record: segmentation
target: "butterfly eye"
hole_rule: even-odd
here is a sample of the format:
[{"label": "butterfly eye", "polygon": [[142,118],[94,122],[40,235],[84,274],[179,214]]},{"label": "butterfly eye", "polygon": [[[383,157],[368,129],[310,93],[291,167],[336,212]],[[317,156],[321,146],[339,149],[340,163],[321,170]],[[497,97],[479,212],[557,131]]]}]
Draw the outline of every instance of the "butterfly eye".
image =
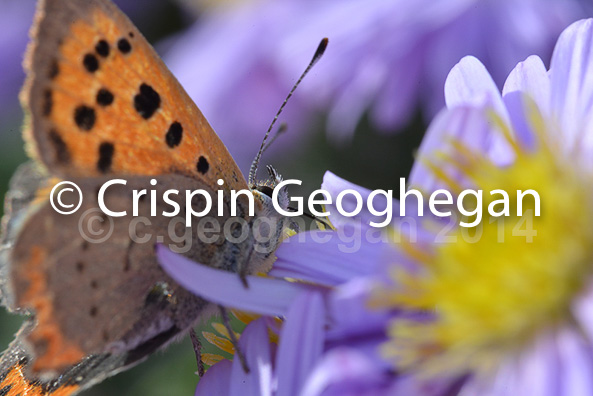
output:
[{"label": "butterfly eye", "polygon": [[258,186],[257,189],[260,192],[266,195],[271,198],[272,198],[273,192],[274,191],[273,188],[263,185],[265,186]]}]

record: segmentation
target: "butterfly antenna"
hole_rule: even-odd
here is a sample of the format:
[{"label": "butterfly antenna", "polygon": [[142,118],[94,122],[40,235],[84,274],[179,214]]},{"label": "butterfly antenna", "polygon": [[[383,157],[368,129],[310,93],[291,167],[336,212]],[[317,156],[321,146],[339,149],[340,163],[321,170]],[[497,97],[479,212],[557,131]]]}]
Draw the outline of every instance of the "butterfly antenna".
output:
[{"label": "butterfly antenna", "polygon": [[316,51],[312,59],[293,87],[280,107],[269,127],[265,135],[259,150],[251,166],[248,179],[250,188],[255,187],[255,179],[260,159],[263,152],[266,146],[266,142],[273,127],[288,101],[291,97],[298,86],[310,70],[321,57],[326,49],[328,42],[328,38],[323,38],[318,46]]},{"label": "butterfly antenna", "polygon": [[272,137],[263,149],[262,151],[262,155],[268,150],[279,136],[286,132],[286,131],[288,127],[286,123],[282,123],[279,127],[275,134]]}]

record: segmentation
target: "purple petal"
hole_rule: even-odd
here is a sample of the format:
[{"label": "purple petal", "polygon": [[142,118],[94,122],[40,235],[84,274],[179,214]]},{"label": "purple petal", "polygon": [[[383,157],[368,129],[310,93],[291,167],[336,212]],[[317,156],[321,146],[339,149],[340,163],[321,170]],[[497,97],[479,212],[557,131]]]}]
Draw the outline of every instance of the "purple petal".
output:
[{"label": "purple petal", "polygon": [[[368,300],[372,291],[377,288],[378,282],[376,279],[368,278],[359,278],[351,281],[336,288],[329,294],[328,303],[328,310],[331,316],[329,320],[331,325],[328,331],[327,337],[333,341],[342,341],[345,339],[359,337],[366,339],[370,339],[375,338],[384,341],[387,324],[393,317],[393,312],[385,310],[371,310],[368,306]],[[375,347],[380,346],[376,343]]]},{"label": "purple petal", "polygon": [[[344,217],[337,211],[336,206],[328,206],[329,217],[343,241],[340,251],[344,253],[356,253],[360,249],[360,245],[368,242],[384,251],[380,244],[393,244],[394,240],[386,233],[384,228],[370,226],[370,221],[380,225],[387,217],[383,216],[374,216],[364,204],[361,213],[355,217]],[[413,195],[405,200],[405,217],[400,215],[400,207],[403,203],[396,199],[389,200],[383,195],[376,195],[373,199],[373,208],[380,213],[386,209],[392,211],[392,218],[388,227],[397,235],[401,236],[414,243],[424,240],[434,240],[434,235],[428,232],[422,225],[423,219],[418,216],[418,201]],[[323,189],[329,192],[334,200],[341,191],[351,189],[359,192],[365,203],[372,191],[356,185],[341,178],[328,171],[324,176]],[[355,205],[355,199],[350,195],[346,195],[344,207],[352,209]],[[438,149],[443,143],[438,141],[438,135],[432,134],[429,143],[434,144]],[[393,194],[400,195],[399,186],[393,188]],[[326,243],[330,240],[322,240],[321,243]],[[439,221],[438,217],[433,219]]]},{"label": "purple petal", "polygon": [[561,376],[559,375],[562,371],[562,365],[559,358],[558,349],[555,338],[549,335],[540,336],[532,350],[524,352],[524,356],[517,364],[518,367],[514,370],[519,378],[516,389],[518,394],[531,394],[545,396],[555,396],[560,394]]},{"label": "purple petal", "polygon": [[573,313],[577,322],[584,332],[589,338],[593,340],[593,289],[591,286],[579,299],[575,301],[573,308]]},{"label": "purple petal", "polygon": [[510,73],[505,83],[503,90],[503,97],[512,92],[519,91],[523,92],[529,95],[538,106],[541,112],[545,115],[549,115],[551,98],[550,95],[550,77],[542,60],[537,56],[530,56],[524,62],[520,62]]},{"label": "purple petal", "polygon": [[519,140],[525,148],[534,148],[536,140],[535,133],[531,124],[530,119],[532,115],[528,113],[532,107],[536,107],[542,117],[550,118],[550,112],[551,99],[550,88],[550,78],[545,66],[540,58],[536,56],[531,56],[524,61],[518,64],[508,77],[503,90],[503,99],[509,113],[510,119]]},{"label": "purple petal", "polygon": [[272,364],[270,343],[265,318],[261,318],[248,325],[242,334],[239,342],[239,346],[245,355],[250,372],[246,374],[243,368],[238,357],[234,357],[231,370],[232,374],[229,392],[231,396],[272,396],[272,377],[273,369]]},{"label": "purple petal", "polygon": [[324,303],[320,293],[306,292],[296,298],[287,315],[280,337],[280,341],[276,358],[277,365],[278,395],[299,395],[306,380],[321,356],[323,351],[324,339],[325,315]]},{"label": "purple petal", "polygon": [[[551,96],[552,106],[551,110],[560,126],[561,132],[565,134],[569,150],[579,149],[589,153],[593,148],[593,110],[593,20],[589,19],[574,23],[563,32],[558,41],[552,58],[550,71],[551,79]],[[593,161],[588,153],[587,159]]]},{"label": "purple petal", "polygon": [[[355,224],[368,227],[371,222],[378,223],[382,223],[386,219],[385,215],[378,216],[371,213],[366,204],[369,197],[372,191],[341,178],[331,172],[327,171],[324,176],[321,188],[331,194],[333,204],[326,205],[326,211],[330,212],[330,221],[338,230],[346,224]],[[346,217],[339,213],[335,203],[338,196],[341,192],[346,190],[353,190],[358,192],[361,196],[363,200],[362,211],[355,217]],[[399,201],[394,199],[389,200],[384,194],[378,194],[373,197],[372,203],[374,210],[380,213],[388,209],[389,204],[393,210],[392,212],[394,217],[399,215]],[[348,212],[352,211],[356,208],[357,202],[352,194],[345,194],[342,203],[343,209]]]},{"label": "purple petal", "polygon": [[277,259],[269,275],[279,277],[294,278],[329,286],[343,283],[351,279],[376,273],[385,266],[386,262],[394,260],[397,254],[391,244],[386,241],[369,242],[365,237],[366,233],[362,233],[356,228],[350,228],[350,236],[343,232],[325,231],[313,231],[301,233],[289,238],[283,242],[275,252]]},{"label": "purple petal", "polygon": [[330,138],[335,143],[343,144],[349,142],[354,132],[354,127],[372,102],[373,97],[375,97],[379,88],[386,77],[385,70],[381,70],[381,65],[377,65],[372,62],[368,64],[361,66],[357,76],[348,84],[346,85],[335,99],[332,107],[329,112],[327,126]]},{"label": "purple petal", "polygon": [[445,83],[445,99],[448,108],[470,105],[480,107],[486,105],[492,106],[501,116],[506,119],[506,110],[501,100],[501,95],[499,90],[485,67],[479,60],[472,56],[465,56],[458,64],[454,66],[449,74]]},{"label": "purple petal", "polygon": [[543,116],[533,99],[525,93],[520,91],[513,91],[505,95],[504,100],[508,110],[510,119],[512,125],[518,141],[522,147],[531,150],[535,149],[537,144],[537,134],[533,127],[532,118],[534,114],[529,113],[533,111],[537,112],[540,117]]},{"label": "purple petal", "polygon": [[231,369],[232,365],[231,361],[225,359],[210,367],[207,371],[196,387],[195,396],[199,396],[216,395],[225,396],[230,394]]},{"label": "purple petal", "polygon": [[558,346],[562,367],[561,372],[555,375],[561,375],[559,379],[563,386],[560,395],[581,396],[588,396],[593,395],[593,350],[590,341],[584,339],[578,330],[570,329],[561,331],[558,337]]},{"label": "purple petal", "polygon": [[475,377],[468,381],[462,389],[461,396],[472,396],[477,394],[487,396],[508,396],[510,389],[513,394],[522,395],[534,394],[533,395],[549,396],[564,395],[561,391],[562,381],[563,365],[560,359],[557,342],[553,334],[545,334],[540,336],[532,347],[525,348],[517,356],[509,355],[506,361],[502,362],[491,382],[479,377]]},{"label": "purple petal", "polygon": [[[373,120],[382,131],[387,131],[405,127],[410,115],[416,110],[420,99],[421,87],[427,85],[425,77],[426,71],[423,64],[423,53],[426,48],[416,47],[410,51],[406,59],[402,59],[396,56],[396,59],[392,60],[394,67],[387,69],[385,78],[381,82],[381,89],[374,102],[370,114]],[[439,100],[439,111],[442,106],[443,102],[442,96]],[[402,69],[396,73],[394,68]],[[442,87],[442,80],[438,83]],[[389,49],[385,53],[390,54]],[[426,113],[430,114],[430,110]]]},{"label": "purple petal", "polygon": [[302,394],[307,395],[317,395],[326,394],[327,389],[333,386],[334,390],[329,394],[344,394],[347,390],[349,394],[362,394],[362,392],[378,391],[389,385],[389,377],[386,372],[376,365],[374,361],[352,348],[343,347],[334,349],[324,355],[323,360],[315,367],[306,384]]},{"label": "purple petal", "polygon": [[[419,149],[418,157],[420,160],[434,157],[435,152],[443,152],[454,156],[455,152],[448,144],[451,139],[460,142],[472,152],[478,154],[482,153],[497,163],[503,160],[507,161],[513,154],[507,146],[505,155],[496,157],[500,152],[498,144],[501,138],[498,131],[494,130],[486,113],[483,109],[468,107],[457,107],[453,109],[442,111],[431,124]],[[412,188],[419,188],[429,194],[437,189],[451,190],[449,186],[443,183],[439,178],[435,176],[433,171],[427,168],[421,161],[417,161],[414,165],[410,174],[409,183]],[[458,171],[448,164],[443,164],[442,169],[465,188],[469,188],[473,185]],[[415,203],[415,198],[411,197],[410,201]]]},{"label": "purple petal", "polygon": [[[388,395],[403,395],[426,396],[460,396],[460,390],[468,379],[465,377],[447,377],[433,378],[429,379],[420,377],[411,372],[406,375],[399,375],[395,380],[389,391]],[[484,396],[483,393],[470,393],[465,396],[475,396],[477,395]]]},{"label": "purple petal", "polygon": [[471,378],[462,388],[458,396],[473,396],[477,395],[484,396],[509,396],[509,391],[515,390],[518,384],[517,365],[508,363],[501,365],[493,379],[487,379],[476,377]]},{"label": "purple petal", "polygon": [[249,288],[244,286],[238,274],[211,268],[192,261],[178,254],[172,252],[162,245],[157,245],[157,255],[162,266],[166,272],[182,286],[188,290],[212,302],[234,308],[264,315],[277,316],[285,315],[290,305],[296,296],[306,288],[302,285],[285,281],[254,276],[247,276]]},{"label": "purple petal", "polygon": [[[489,73],[481,62],[477,59],[471,56],[466,56],[450,72],[445,83],[445,96],[448,108],[460,106],[468,106],[486,109],[493,109],[498,116],[506,123],[509,123],[509,117],[500,92]],[[492,141],[489,150],[489,156],[499,164],[505,164],[511,161],[513,158],[504,139],[500,133],[496,133],[491,136]]]}]

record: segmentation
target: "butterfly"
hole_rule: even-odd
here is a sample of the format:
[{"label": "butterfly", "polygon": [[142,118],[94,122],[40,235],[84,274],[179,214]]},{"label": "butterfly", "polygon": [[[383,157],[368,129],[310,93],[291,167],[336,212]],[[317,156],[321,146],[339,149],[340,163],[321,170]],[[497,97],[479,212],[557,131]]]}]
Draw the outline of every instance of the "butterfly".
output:
[{"label": "butterfly", "polygon": [[[3,302],[10,310],[30,315],[0,361],[0,395],[65,395],[75,393],[132,366],[188,331],[200,319],[211,314],[211,304],[179,287],[159,266],[154,250],[156,243],[183,248],[183,254],[199,263],[244,275],[267,270],[283,232],[292,225],[273,209],[271,193],[282,178],[270,167],[270,180],[247,182],[209,123],[139,31],[110,0],[41,0],[38,4],[30,43],[25,60],[27,78],[20,97],[27,116],[23,134],[28,152],[33,161],[21,167],[13,177],[7,198],[0,253],[0,291]],[[234,243],[223,237],[205,244],[196,225],[175,224],[171,235],[171,217],[151,215],[154,208],[161,214],[169,204],[162,195],[171,188],[182,192],[172,199],[183,208],[184,192],[200,189],[214,197],[222,190],[222,200],[213,199],[210,210],[199,196],[191,201],[192,207],[202,208],[221,226],[230,219],[240,219],[247,228],[248,237]],[[133,216],[110,217],[100,213],[93,224],[97,232],[109,231],[109,237],[99,243],[84,236],[85,214],[98,212],[100,187],[115,178],[126,182],[110,187],[105,203],[112,211],[137,210],[138,215],[151,221],[142,223],[141,235],[152,237],[139,243],[129,232],[135,225]],[[78,185],[84,198],[76,214],[64,215],[54,210],[49,199],[49,192],[62,179]],[[230,216],[230,191],[249,190],[254,199],[254,214],[250,215],[248,199],[238,200],[237,214]],[[268,218],[266,249],[256,249],[261,244],[253,237],[257,218]],[[180,242],[173,236],[190,228],[191,237]],[[134,201],[133,193],[147,188],[154,192]],[[279,192],[281,207],[288,208],[288,195],[285,190]]]}]

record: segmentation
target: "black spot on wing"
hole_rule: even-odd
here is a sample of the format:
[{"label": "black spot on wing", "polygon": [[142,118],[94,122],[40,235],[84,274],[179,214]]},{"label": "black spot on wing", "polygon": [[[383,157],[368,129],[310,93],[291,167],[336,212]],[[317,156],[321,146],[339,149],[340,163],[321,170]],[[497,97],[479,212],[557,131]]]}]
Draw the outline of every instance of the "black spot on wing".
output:
[{"label": "black spot on wing", "polygon": [[50,115],[52,110],[53,104],[52,92],[50,88],[43,90],[42,107],[42,114],[46,117]]},{"label": "black spot on wing", "polygon": [[101,88],[98,92],[96,98],[97,104],[98,104],[104,107],[112,104],[114,100],[114,95],[108,90],[104,88]]},{"label": "black spot on wing", "polygon": [[180,123],[176,121],[171,124],[166,134],[165,138],[167,145],[171,148],[178,146],[181,142],[183,134],[183,128]]},{"label": "black spot on wing", "polygon": [[86,70],[89,72],[93,73],[98,70],[99,66],[99,62],[97,58],[94,54],[86,54],[83,59],[83,64]]},{"label": "black spot on wing", "polygon": [[60,135],[56,131],[52,129],[49,133],[50,142],[51,142],[55,150],[56,158],[59,163],[65,164],[70,162],[70,154],[68,148],[66,144]]},{"label": "black spot on wing", "polygon": [[107,173],[111,168],[113,160],[114,150],[114,144],[107,142],[103,142],[99,147],[99,159],[97,163],[97,167],[99,171],[103,173]]},{"label": "black spot on wing", "polygon": [[134,98],[134,107],[139,114],[145,119],[149,119],[158,109],[161,103],[160,95],[149,85],[145,83],[142,83],[139,88],[139,92]]},{"label": "black spot on wing", "polygon": [[110,48],[109,43],[105,40],[101,40],[99,41],[98,41],[95,47],[96,52],[102,57],[106,58],[109,54],[110,52]]},{"label": "black spot on wing", "polygon": [[94,109],[85,105],[81,105],[76,108],[74,112],[74,120],[76,124],[81,130],[86,131],[90,131],[93,127],[95,123],[96,119],[96,114]]},{"label": "black spot on wing", "polygon": [[202,174],[206,174],[208,172],[209,168],[209,164],[207,160],[204,156],[200,156],[196,167],[197,167],[197,171]]},{"label": "black spot on wing", "polygon": [[[128,272],[129,271],[131,267],[131,263],[130,256],[133,245],[134,247],[134,242],[131,238],[130,240],[127,249],[127,250],[124,262],[123,270],[124,272]],[[139,198],[142,202],[145,197],[145,195],[144,195]]]},{"label": "black spot on wing", "polygon": [[122,38],[118,40],[117,45],[118,48],[121,53],[126,54],[130,53],[132,49],[131,45],[127,39],[126,38]]},{"label": "black spot on wing", "polygon": [[8,395],[8,394],[11,390],[13,386],[12,385],[8,385],[3,387],[0,389],[0,396],[4,396]]},{"label": "black spot on wing", "polygon": [[48,77],[53,80],[59,73],[59,66],[57,60],[53,59],[50,64],[48,73]]}]

